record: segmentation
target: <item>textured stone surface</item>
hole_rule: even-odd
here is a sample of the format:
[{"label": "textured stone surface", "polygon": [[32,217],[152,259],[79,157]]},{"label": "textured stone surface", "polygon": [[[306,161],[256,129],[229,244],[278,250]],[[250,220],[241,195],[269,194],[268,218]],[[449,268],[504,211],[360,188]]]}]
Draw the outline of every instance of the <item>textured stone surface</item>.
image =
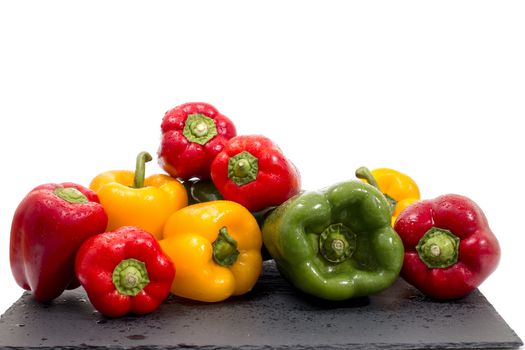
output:
[{"label": "textured stone surface", "polygon": [[409,349],[442,348],[446,349],[489,348],[517,348],[523,343],[478,290],[462,300],[450,302],[437,302],[426,298],[401,280],[389,289],[377,295],[341,303],[321,301],[295,291],[279,276],[271,262],[266,262],[262,278],[251,293],[217,304],[206,304],[172,297],[151,315],[136,317],[130,316],[118,319],[107,319],[94,310],[81,289],[69,291],[49,305],[38,304],[28,294],[24,294],[0,319],[0,348],[85,348],[156,349],[189,348],[217,349],[230,348],[257,349],[271,348],[318,349],[372,349],[376,348]]}]

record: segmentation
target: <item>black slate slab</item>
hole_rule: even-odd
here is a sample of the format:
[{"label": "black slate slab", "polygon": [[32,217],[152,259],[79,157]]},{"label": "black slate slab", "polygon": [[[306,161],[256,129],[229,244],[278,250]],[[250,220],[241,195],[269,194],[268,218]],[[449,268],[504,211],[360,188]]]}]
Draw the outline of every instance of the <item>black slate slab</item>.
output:
[{"label": "black slate slab", "polygon": [[278,274],[272,262],[266,262],[263,275],[253,291],[246,295],[215,304],[208,304],[171,297],[155,313],[145,316],[129,316],[118,319],[107,319],[93,309],[82,289],[67,292],[49,305],[38,304],[26,292],[0,319],[0,348],[73,349],[77,348],[154,349],[177,349],[192,348],[215,349],[237,348],[246,349],[349,349],[473,349],[517,348],[523,343],[480,292],[476,291],[464,299],[451,302],[439,302],[428,299],[400,279],[393,287],[377,295],[341,303],[324,302],[300,293],[289,286]]}]

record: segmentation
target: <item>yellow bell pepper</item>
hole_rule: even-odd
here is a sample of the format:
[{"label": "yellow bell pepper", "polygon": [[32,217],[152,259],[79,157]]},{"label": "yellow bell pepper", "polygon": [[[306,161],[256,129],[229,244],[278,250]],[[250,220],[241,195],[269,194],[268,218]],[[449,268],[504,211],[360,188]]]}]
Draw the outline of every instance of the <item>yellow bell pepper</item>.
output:
[{"label": "yellow bell pepper", "polygon": [[207,302],[216,302],[224,300],[233,295],[241,295],[251,290],[258,279],[262,270],[262,258],[261,254],[262,240],[262,235],[256,220],[248,210],[236,202],[221,200],[191,205],[179,210],[171,215],[165,225],[163,234],[164,238],[159,242],[163,250],[172,260],[176,267],[176,273],[171,290],[173,294],[190,299]]},{"label": "yellow bell pepper", "polygon": [[108,216],[108,231],[123,226],[135,226],[147,231],[154,235],[157,240],[161,238],[163,226],[171,214],[177,210],[187,205],[187,193],[181,182],[167,175],[158,174],[145,178],[145,162],[152,160],[151,155],[146,152],[141,152],[137,157],[136,172],[124,170],[104,172],[96,176],[90,183],[90,188],[96,192]]},{"label": "yellow bell pepper", "polygon": [[356,176],[366,182],[367,182],[376,187],[385,195],[391,204],[392,208],[392,226],[393,226],[398,215],[406,208],[420,199],[420,191],[415,181],[407,175],[396,170],[385,168],[380,168],[370,171],[364,167],[360,167],[356,172]]}]

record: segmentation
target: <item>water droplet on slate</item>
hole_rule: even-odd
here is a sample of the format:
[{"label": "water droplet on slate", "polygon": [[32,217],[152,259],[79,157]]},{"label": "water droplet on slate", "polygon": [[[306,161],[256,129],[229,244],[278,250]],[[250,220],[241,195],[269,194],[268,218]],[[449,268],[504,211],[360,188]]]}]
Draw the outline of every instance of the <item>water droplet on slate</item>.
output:
[{"label": "water droplet on slate", "polygon": [[143,340],[147,337],[143,335],[141,335],[135,334],[137,335],[132,335],[125,337],[131,340]]}]

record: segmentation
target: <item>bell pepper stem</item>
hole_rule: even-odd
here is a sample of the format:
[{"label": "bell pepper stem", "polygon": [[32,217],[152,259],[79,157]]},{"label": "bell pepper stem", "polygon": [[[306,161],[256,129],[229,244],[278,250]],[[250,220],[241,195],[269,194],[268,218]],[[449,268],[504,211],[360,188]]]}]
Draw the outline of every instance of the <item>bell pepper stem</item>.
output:
[{"label": "bell pepper stem", "polygon": [[457,262],[459,254],[459,245],[460,239],[448,230],[435,227],[433,227],[425,233],[425,234],[420,240],[416,248],[420,258],[429,268],[446,268],[452,266]]},{"label": "bell pepper stem", "polygon": [[258,173],[258,158],[254,156],[248,151],[243,151],[230,158],[228,162],[228,178],[232,181],[238,186],[244,185],[251,182],[256,180]]},{"label": "bell pepper stem", "polygon": [[184,129],[183,130],[183,134],[189,142],[193,142],[201,145],[205,145],[209,141],[218,134],[216,125],[213,119],[202,114],[190,114],[187,118]]},{"label": "bell pepper stem", "polygon": [[363,166],[363,167],[358,168],[355,173],[356,177],[360,179],[366,180],[368,183],[376,188],[381,191],[389,203],[392,215],[395,211],[395,208],[397,204],[397,200],[396,200],[386,193],[382,192],[375,178],[372,173],[368,168]]},{"label": "bell pepper stem", "polygon": [[78,204],[87,203],[88,199],[84,194],[74,187],[62,188],[58,187],[60,188],[57,188],[53,191],[55,195],[64,200],[70,203],[74,204]]},{"label": "bell pepper stem", "polygon": [[113,283],[118,292],[124,295],[132,296],[136,296],[149,282],[148,272],[144,263],[135,259],[131,258],[123,260],[117,265],[113,271],[112,277]]},{"label": "bell pepper stem", "polygon": [[355,174],[357,178],[365,180],[371,185],[378,189],[379,189],[379,186],[376,180],[369,169],[368,168],[363,166],[363,167],[358,168],[355,172]]},{"label": "bell pepper stem", "polygon": [[352,256],[356,248],[356,235],[347,227],[341,223],[331,225],[320,234],[319,241],[319,250],[322,256],[328,261],[334,263],[339,263],[346,260]]},{"label": "bell pepper stem", "polygon": [[133,187],[136,188],[140,188],[144,187],[145,173],[145,163],[150,161],[152,160],[152,156],[147,152],[143,151],[138,154],[136,160],[136,167],[134,176],[134,180]]},{"label": "bell pepper stem", "polygon": [[234,264],[238,257],[239,253],[237,249],[237,243],[229,234],[226,227],[222,227],[219,231],[219,235],[217,239],[212,243],[213,251],[212,255],[215,262],[222,266],[230,266]]}]

